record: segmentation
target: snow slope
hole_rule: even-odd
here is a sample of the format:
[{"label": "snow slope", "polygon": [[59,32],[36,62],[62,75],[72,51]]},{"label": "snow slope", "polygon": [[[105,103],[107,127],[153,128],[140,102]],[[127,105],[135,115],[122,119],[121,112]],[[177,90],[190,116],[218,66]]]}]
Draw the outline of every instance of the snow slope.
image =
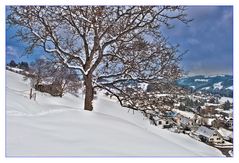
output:
[{"label": "snow slope", "polygon": [[62,98],[52,97],[47,94],[37,92],[37,101],[29,100],[28,95],[30,85],[28,81],[23,81],[21,75],[7,71],[6,94],[6,155],[9,156],[222,156],[221,151],[193,139],[186,135],[173,133],[163,129],[150,125],[148,121],[138,112],[133,113],[126,108],[122,108],[114,99],[109,99],[102,94],[99,94],[97,100],[94,101],[94,111],[91,112],[82,110],[82,97],[77,97],[67,94]]},{"label": "snow slope", "polygon": [[229,86],[231,87],[227,87],[226,89],[233,90],[233,86]]},{"label": "snow slope", "polygon": [[213,84],[213,88],[215,89],[219,89],[219,90],[223,88],[222,82],[218,82],[218,83]]}]

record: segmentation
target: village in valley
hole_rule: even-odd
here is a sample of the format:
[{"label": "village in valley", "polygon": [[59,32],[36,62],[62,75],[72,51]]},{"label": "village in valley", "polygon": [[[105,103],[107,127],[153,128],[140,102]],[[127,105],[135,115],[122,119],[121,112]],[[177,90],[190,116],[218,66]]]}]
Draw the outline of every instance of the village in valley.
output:
[{"label": "village in valley", "polygon": [[169,130],[176,133],[181,133],[186,134],[195,139],[217,148],[223,151],[225,150],[228,151],[232,150],[233,146],[233,102],[232,98],[228,97],[222,97],[218,95],[213,95],[208,93],[204,93],[199,91],[200,92],[193,93],[189,95],[185,95],[178,98],[180,100],[173,105],[173,109],[166,111],[159,116],[150,116],[151,123],[155,125]]}]

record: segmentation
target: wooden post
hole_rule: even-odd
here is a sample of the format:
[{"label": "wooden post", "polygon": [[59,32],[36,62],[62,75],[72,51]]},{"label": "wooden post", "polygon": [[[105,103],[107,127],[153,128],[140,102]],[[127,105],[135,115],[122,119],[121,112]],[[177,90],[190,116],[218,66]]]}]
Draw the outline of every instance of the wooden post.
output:
[{"label": "wooden post", "polygon": [[32,97],[32,89],[31,87],[30,92],[29,98],[31,99]]},{"label": "wooden post", "polygon": [[34,100],[35,102],[36,100],[36,93],[33,94]]}]

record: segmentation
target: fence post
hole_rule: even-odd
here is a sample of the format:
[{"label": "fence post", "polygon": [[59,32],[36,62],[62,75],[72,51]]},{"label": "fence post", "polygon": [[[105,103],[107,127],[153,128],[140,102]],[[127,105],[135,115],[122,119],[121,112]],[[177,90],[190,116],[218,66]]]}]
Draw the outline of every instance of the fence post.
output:
[{"label": "fence post", "polygon": [[31,100],[32,97],[32,87],[30,90],[30,95],[29,96]]},{"label": "fence post", "polygon": [[36,93],[32,94],[34,95],[34,101],[36,101]]}]

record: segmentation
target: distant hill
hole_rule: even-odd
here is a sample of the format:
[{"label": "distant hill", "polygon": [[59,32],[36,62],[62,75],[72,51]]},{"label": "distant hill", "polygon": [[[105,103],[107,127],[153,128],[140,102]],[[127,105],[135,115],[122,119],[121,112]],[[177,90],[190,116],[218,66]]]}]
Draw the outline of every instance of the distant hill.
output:
[{"label": "distant hill", "polygon": [[232,97],[233,95],[233,76],[231,75],[224,75],[212,76],[196,75],[198,76],[185,77],[181,79],[180,78],[177,82],[178,85],[192,90],[193,91],[199,91],[208,92],[214,94],[218,94],[222,96]]}]

